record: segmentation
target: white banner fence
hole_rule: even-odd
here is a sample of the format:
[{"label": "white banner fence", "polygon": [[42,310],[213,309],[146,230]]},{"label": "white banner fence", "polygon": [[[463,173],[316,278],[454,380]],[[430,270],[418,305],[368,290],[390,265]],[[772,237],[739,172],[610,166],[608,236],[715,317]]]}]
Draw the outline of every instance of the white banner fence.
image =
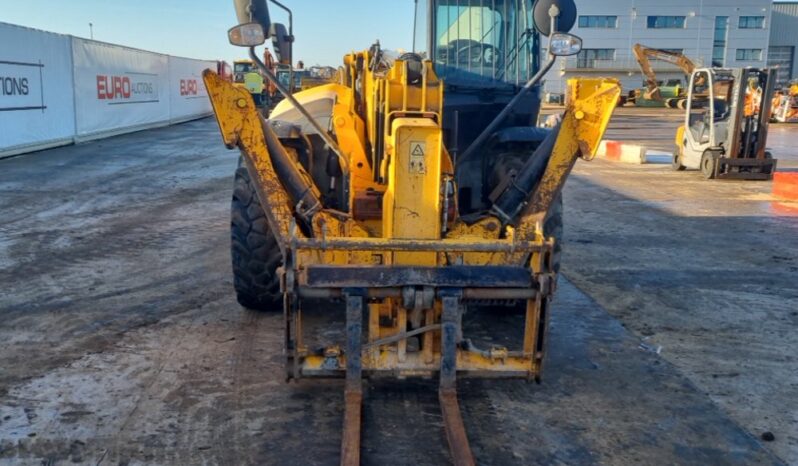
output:
[{"label": "white banner fence", "polygon": [[175,57],[84,39],[0,23],[0,43],[15,45],[0,48],[0,158],[26,152],[196,119],[209,115],[212,111],[201,76],[203,69],[216,69],[216,62]]}]

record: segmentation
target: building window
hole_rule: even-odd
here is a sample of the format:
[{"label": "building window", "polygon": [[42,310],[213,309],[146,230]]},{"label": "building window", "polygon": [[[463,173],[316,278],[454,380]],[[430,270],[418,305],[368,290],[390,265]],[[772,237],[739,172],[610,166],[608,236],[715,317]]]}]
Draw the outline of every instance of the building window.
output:
[{"label": "building window", "polygon": [[615,60],[615,49],[584,49],[578,54],[577,63],[577,68],[600,68],[600,62],[605,61],[609,62]]},{"label": "building window", "polygon": [[736,61],[762,61],[762,49],[736,49]]},{"label": "building window", "polygon": [[729,23],[729,18],[726,16],[719,16],[715,18],[714,40],[713,44],[712,67],[721,67],[725,66],[726,56],[726,46]]},{"label": "building window", "polygon": [[790,81],[792,74],[793,76],[795,47],[793,46],[770,46],[768,53],[767,67],[776,70],[777,76],[776,84],[778,88],[785,85]]},{"label": "building window", "polygon": [[589,16],[579,16],[579,28],[617,28],[617,16],[596,16],[593,15]]},{"label": "building window", "polygon": [[647,27],[651,29],[685,29],[686,16],[647,16]]},{"label": "building window", "polygon": [[765,16],[739,16],[739,29],[764,29],[765,25]]}]

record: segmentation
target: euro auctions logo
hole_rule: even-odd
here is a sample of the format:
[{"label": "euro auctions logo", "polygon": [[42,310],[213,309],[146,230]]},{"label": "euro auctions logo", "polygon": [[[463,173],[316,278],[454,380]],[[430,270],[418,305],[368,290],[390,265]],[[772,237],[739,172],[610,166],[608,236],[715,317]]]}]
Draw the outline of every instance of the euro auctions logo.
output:
[{"label": "euro auctions logo", "polygon": [[16,77],[0,76],[0,92],[2,96],[12,96],[16,95],[27,96],[30,90],[29,83],[29,79],[26,77]]},{"label": "euro auctions logo", "polygon": [[141,73],[127,73],[124,75],[96,75],[97,100],[106,100],[109,105],[140,103],[150,103],[159,102],[159,97],[157,83],[157,75]]},{"label": "euro auctions logo", "polygon": [[188,97],[189,96],[198,96],[198,84],[196,79],[180,79],[180,95]]},{"label": "euro auctions logo", "polygon": [[41,62],[33,63],[6,61],[0,60],[0,111],[5,112],[13,111],[46,110],[43,79],[45,66]]},{"label": "euro auctions logo", "polygon": [[179,79],[179,95],[186,100],[191,99],[207,99],[207,93],[204,87],[197,78]]}]

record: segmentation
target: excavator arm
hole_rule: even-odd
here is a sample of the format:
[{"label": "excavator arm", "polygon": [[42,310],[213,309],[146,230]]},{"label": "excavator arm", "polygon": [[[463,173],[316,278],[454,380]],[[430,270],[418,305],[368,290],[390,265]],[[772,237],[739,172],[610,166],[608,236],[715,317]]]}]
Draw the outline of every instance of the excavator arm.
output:
[{"label": "excavator arm", "polygon": [[692,75],[695,68],[695,64],[683,54],[674,52],[647,47],[640,44],[635,44],[633,48],[633,52],[643,74],[646,78],[647,91],[645,98],[652,100],[662,100],[658,82],[650,60],[654,59],[664,61],[672,64],[678,67],[688,76]]}]

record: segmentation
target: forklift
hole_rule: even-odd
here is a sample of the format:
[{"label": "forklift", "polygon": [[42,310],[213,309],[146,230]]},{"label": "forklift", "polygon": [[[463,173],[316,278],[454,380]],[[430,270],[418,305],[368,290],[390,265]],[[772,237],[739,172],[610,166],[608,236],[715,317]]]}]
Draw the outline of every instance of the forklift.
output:
[{"label": "forklift", "polygon": [[684,125],[677,130],[672,166],[674,170],[699,169],[705,179],[725,179],[770,180],[776,170],[777,162],[766,149],[767,136],[776,76],[774,70],[753,68],[734,69],[696,69],[691,76]]}]

